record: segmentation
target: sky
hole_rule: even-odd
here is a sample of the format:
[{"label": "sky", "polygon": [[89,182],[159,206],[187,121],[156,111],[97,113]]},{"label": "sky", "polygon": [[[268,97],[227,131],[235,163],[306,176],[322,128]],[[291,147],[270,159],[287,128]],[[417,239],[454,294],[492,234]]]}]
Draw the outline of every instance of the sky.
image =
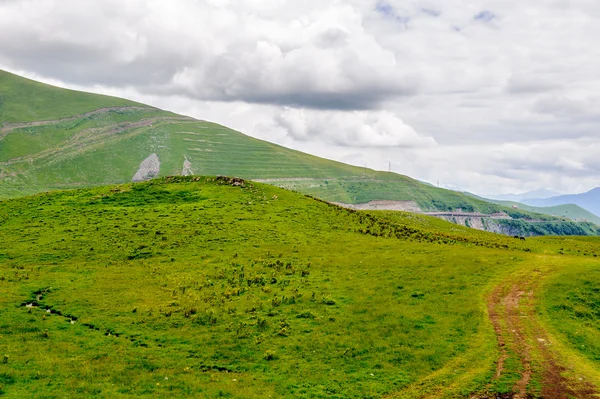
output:
[{"label": "sky", "polygon": [[546,189],[564,193],[583,192],[600,185],[600,51],[600,3],[594,0],[538,0],[529,2],[506,0],[177,0],[0,0],[0,68],[56,85],[128,98],[200,119],[214,121],[252,136],[316,155],[374,169],[393,171],[446,187],[487,195]]}]

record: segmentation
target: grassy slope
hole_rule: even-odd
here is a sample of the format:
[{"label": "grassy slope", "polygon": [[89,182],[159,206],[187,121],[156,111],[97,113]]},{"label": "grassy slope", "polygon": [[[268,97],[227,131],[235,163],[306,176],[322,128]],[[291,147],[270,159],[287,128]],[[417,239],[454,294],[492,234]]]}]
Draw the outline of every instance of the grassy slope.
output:
[{"label": "grassy slope", "polygon": [[[215,124],[183,118],[164,120],[177,117],[170,113],[149,108],[133,108],[83,117],[77,115],[103,108],[141,105],[129,101],[57,88],[0,71],[0,124],[8,122],[27,122],[41,120],[55,120],[75,116],[74,120],[40,126],[28,126],[12,130],[0,138],[0,172],[4,172],[3,188],[0,192],[0,198],[81,184],[88,185],[130,181],[141,162],[154,151],[161,159],[161,175],[180,174],[186,156],[192,163],[192,167],[197,173],[239,175],[255,178],[305,177],[330,178],[362,176],[362,169],[312,156],[256,139]],[[151,126],[124,126],[128,123],[153,119]],[[111,133],[118,125],[127,127],[121,132]],[[368,178],[374,178],[376,173],[368,170]],[[100,133],[104,133],[101,140],[93,140]],[[401,180],[412,180],[401,176]]]},{"label": "grassy slope", "polygon": [[546,317],[548,322],[560,336],[566,345],[565,356],[568,356],[574,352],[580,354],[587,360],[582,362],[589,369],[595,369],[597,374],[600,375],[600,336],[600,312],[598,306],[600,302],[600,270],[595,259],[594,262],[575,262],[567,269],[552,276],[545,287],[544,304],[542,311]]},{"label": "grassy slope", "polygon": [[[398,174],[373,171],[323,159],[252,138],[222,126],[207,122],[194,120],[117,98],[77,92],[53,87],[0,71],[0,127],[5,123],[68,119],[61,122],[34,126],[23,126],[0,134],[0,198],[10,198],[50,190],[91,186],[131,181],[141,162],[152,153],[156,153],[161,160],[160,176],[181,174],[185,160],[190,161],[194,174],[217,175],[234,175],[255,179],[280,179],[273,183],[331,201],[351,203],[363,203],[372,200],[413,200],[424,210],[448,210],[460,208],[467,211],[496,212],[508,209],[463,194],[437,188]],[[83,116],[82,114],[108,107],[127,107],[106,112]],[[527,212],[515,211],[515,216],[521,218],[541,218]]]},{"label": "grassy slope", "polygon": [[[393,212],[367,214],[345,210],[267,185],[255,184],[242,188],[205,178],[177,178],[177,185],[162,181],[39,195],[0,203],[0,351],[8,357],[0,367],[0,390],[8,397],[153,397],[265,397],[314,398],[417,397],[444,387],[435,397],[455,397],[484,388],[492,376],[498,349],[486,315],[485,297],[499,280],[543,256],[561,260],[590,259],[598,255],[597,239],[551,239],[519,240],[464,228],[432,218]],[[33,302],[41,306],[31,308],[20,305]]]},{"label": "grassy slope", "polygon": [[101,108],[108,107],[141,105],[134,102],[118,98],[74,91],[55,87],[31,80],[0,70],[0,122],[25,122],[57,119],[85,113]]}]

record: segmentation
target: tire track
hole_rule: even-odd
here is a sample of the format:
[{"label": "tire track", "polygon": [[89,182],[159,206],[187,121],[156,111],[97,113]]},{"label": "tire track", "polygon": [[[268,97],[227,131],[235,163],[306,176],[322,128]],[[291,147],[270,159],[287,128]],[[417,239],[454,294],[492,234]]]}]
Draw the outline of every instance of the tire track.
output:
[{"label": "tire track", "polygon": [[[573,381],[563,375],[569,370],[559,360],[551,350],[551,342],[547,333],[536,318],[535,311],[535,290],[537,286],[536,282],[542,275],[531,274],[515,282],[507,282],[496,287],[488,299],[488,311],[497,339],[500,354],[497,361],[494,382],[498,381],[510,373],[519,372],[519,378],[512,388],[512,392],[504,394],[489,394],[476,397],[480,399],[489,398],[501,398],[524,399],[536,397],[540,397],[540,392],[531,384],[534,377],[534,366],[538,369],[536,377],[541,381],[541,397],[547,399],[565,399],[570,398],[587,399],[598,398],[596,387],[584,381]],[[517,370],[507,368],[507,361],[511,356],[515,357],[520,366]]]}]

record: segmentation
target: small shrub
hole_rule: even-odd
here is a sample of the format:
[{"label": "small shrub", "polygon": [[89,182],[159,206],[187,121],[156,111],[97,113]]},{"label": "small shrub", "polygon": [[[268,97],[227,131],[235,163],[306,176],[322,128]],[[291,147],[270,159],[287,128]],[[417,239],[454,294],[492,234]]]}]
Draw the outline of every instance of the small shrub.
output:
[{"label": "small shrub", "polygon": [[336,303],[336,302],[332,297],[328,295],[329,296],[324,296],[321,300],[322,303],[326,305],[335,305]]},{"label": "small shrub", "polygon": [[256,324],[257,328],[262,331],[266,330],[268,327],[268,321],[265,319],[261,317],[259,317]]},{"label": "small shrub", "polygon": [[301,313],[296,316],[298,318],[311,319],[315,319],[316,317],[313,313],[309,311],[306,311]]},{"label": "small shrub", "polygon": [[188,318],[197,313],[197,309],[195,307],[192,307],[184,309],[184,317]]},{"label": "small shrub", "polygon": [[263,358],[268,361],[275,360],[277,357],[275,351],[271,350],[266,350],[268,351],[265,351]]}]

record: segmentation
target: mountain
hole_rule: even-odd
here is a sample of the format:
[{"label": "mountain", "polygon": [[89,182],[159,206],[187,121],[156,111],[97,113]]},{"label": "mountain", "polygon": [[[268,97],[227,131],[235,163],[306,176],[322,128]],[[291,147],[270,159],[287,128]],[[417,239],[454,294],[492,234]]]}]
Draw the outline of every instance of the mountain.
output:
[{"label": "mountain", "polygon": [[482,197],[471,193],[465,192],[465,194],[472,196],[481,200],[490,202],[515,209],[519,209],[535,213],[566,218],[568,218],[574,221],[589,221],[599,226],[600,226],[600,217],[577,205],[573,204],[567,204],[551,206],[534,206],[519,202],[491,199]]},{"label": "mountain", "polygon": [[542,189],[538,190],[530,191],[518,194],[511,194],[489,195],[485,197],[488,198],[503,201],[508,201],[521,202],[524,200],[534,198],[547,198],[560,195],[562,194],[551,190]]},{"label": "mountain", "polygon": [[[111,97],[95,95],[57,88],[0,71],[0,199],[51,190],[143,180],[153,177],[182,174],[231,175],[264,180],[297,188],[325,199],[351,203],[379,199],[417,200],[424,209],[435,209],[433,199],[451,208],[465,199],[460,195],[425,185],[406,176],[370,170],[320,158],[250,137],[220,125],[170,113],[149,106]],[[472,206],[486,206],[473,202]]]},{"label": "mountain", "polygon": [[[506,213],[520,222],[512,226],[510,221],[484,223],[476,220],[472,223],[465,219],[463,223],[513,235],[562,234],[593,234],[595,227],[584,225],[576,226],[564,221],[492,204],[463,194],[425,184],[406,176],[356,167],[310,155],[251,137],[217,124],[179,115],[142,104],[117,98],[73,91],[51,86],[0,71],[0,199],[15,197],[47,191],[139,181],[172,175],[227,175],[262,181],[342,204],[361,204],[379,200],[396,201],[409,209],[424,212],[466,212],[485,215]],[[528,220],[536,220],[535,226],[521,223]]]},{"label": "mountain", "polygon": [[553,206],[567,204],[575,204],[599,217],[600,217],[600,186],[587,192],[579,194],[574,194],[557,196],[545,199],[532,199],[524,200],[525,203],[532,206]]}]

